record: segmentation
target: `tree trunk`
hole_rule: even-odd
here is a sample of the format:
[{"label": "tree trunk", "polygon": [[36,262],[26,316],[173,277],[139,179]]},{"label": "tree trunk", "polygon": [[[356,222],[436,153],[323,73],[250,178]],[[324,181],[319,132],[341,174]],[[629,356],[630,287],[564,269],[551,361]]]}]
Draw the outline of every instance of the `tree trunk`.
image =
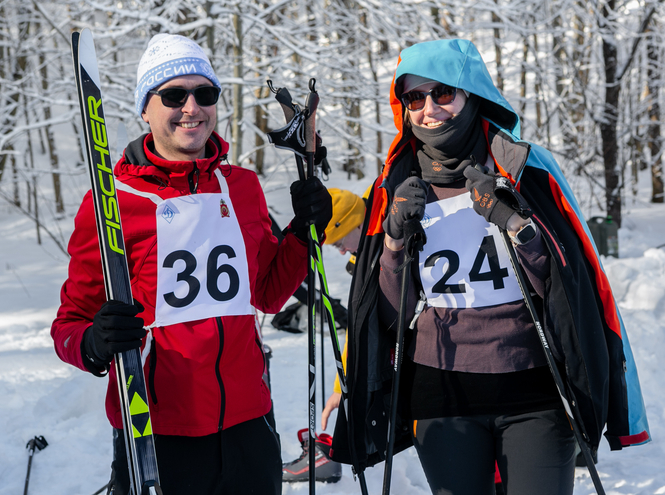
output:
[{"label": "tree trunk", "polygon": [[[52,180],[54,192],[55,209],[58,214],[64,213],[65,209],[61,190],[58,153],[56,153],[54,136],[50,126],[46,126],[44,130],[46,137],[46,142],[50,160],[52,172]],[[41,69],[40,72],[42,88],[44,96],[47,95],[49,86],[46,60],[44,55],[40,53],[39,60]],[[44,119],[48,121],[51,117],[51,109],[49,105],[44,105]]]},{"label": "tree trunk", "polygon": [[[3,40],[0,44],[0,94],[6,94],[6,89],[3,83],[6,77],[5,65],[7,62],[9,57],[7,56],[8,49],[5,45],[4,39],[8,38],[8,33],[4,30],[5,26],[2,26],[2,31],[0,35],[0,40]],[[3,149],[0,149],[0,182],[2,181],[7,155],[3,153]],[[1,3],[0,6],[0,19],[5,19],[5,10]],[[2,126],[0,132],[4,132],[5,123],[3,118]]]},{"label": "tree trunk", "polygon": [[[492,11],[492,21],[495,26],[493,30],[494,36],[494,43],[497,75],[496,78],[496,86],[502,93],[504,89],[503,76],[502,56],[501,45],[501,35],[499,25],[501,21],[500,17],[497,15],[496,11]],[[494,1],[498,8],[498,0],[494,0]]]},{"label": "tree trunk", "polygon": [[[255,107],[255,125],[262,133],[255,133],[255,145],[256,149],[255,156],[255,163],[256,173],[259,175],[264,175],[265,141],[263,137],[268,131],[268,115],[261,104],[257,104]],[[266,86],[261,86],[255,90],[256,97],[259,101],[269,96],[269,88]]]},{"label": "tree trunk", "polygon": [[19,176],[17,167],[16,162],[16,156],[13,152],[13,144],[6,146],[7,151],[12,152],[10,156],[13,184],[13,204],[18,207],[21,207],[21,203],[19,183]]},{"label": "tree trunk", "polygon": [[585,113],[584,97],[583,93],[589,82],[589,78],[588,59],[589,49],[586,45],[585,26],[584,20],[577,14],[574,22],[576,34],[575,40],[576,42],[573,52],[573,66],[575,67],[579,86],[575,88],[575,99],[572,110],[573,120],[578,126],[578,134],[583,134],[583,121]]},{"label": "tree trunk", "polygon": [[[381,174],[383,167],[383,142],[381,129],[381,117],[380,110],[381,108],[380,101],[379,80],[377,71],[374,62],[372,48],[372,43],[367,43],[367,53],[369,69],[372,75],[376,94],[374,109],[375,117],[375,121],[377,125],[376,138],[376,159],[377,175]],[[361,21],[364,27],[368,28],[367,21],[367,16],[364,12],[361,17]],[[379,48],[381,52],[384,48],[382,43]],[[438,9],[431,9],[435,10],[438,17]]]},{"label": "tree trunk", "polygon": [[[618,109],[620,90],[620,85],[617,79],[617,50],[612,33],[607,32],[606,27],[602,43],[602,49],[605,72],[605,99],[602,120],[600,126],[602,145],[602,152],[604,164],[606,208],[607,215],[620,227],[622,222],[620,173],[618,169],[618,154],[617,131]],[[602,10],[603,18],[607,24],[611,12],[615,9],[615,0],[608,0]]]},{"label": "tree trunk", "polygon": [[527,81],[527,75],[528,53],[529,49],[528,44],[528,37],[524,35],[523,40],[523,45],[522,56],[523,54],[522,66],[520,72],[520,107],[519,114],[521,120],[523,121],[526,110]]},{"label": "tree trunk", "polygon": [[[559,128],[562,135],[562,143],[565,150],[564,154],[567,160],[574,161],[579,154],[580,144],[576,136],[572,130],[571,122],[570,107],[574,105],[574,92],[569,81],[568,71],[569,59],[564,46],[565,35],[564,34],[564,21],[561,15],[555,15],[553,22],[552,49],[554,55],[555,73],[555,88],[559,101],[557,113]],[[559,8],[554,5],[554,9]]]},{"label": "tree trunk", "polygon": [[[541,137],[541,130],[543,125],[542,106],[541,102],[542,100],[542,90],[541,75],[540,71],[535,75],[534,92],[536,97],[535,100],[536,126],[537,129],[536,132],[539,137]],[[534,33],[533,38],[533,42],[535,58],[537,58],[538,54],[538,39],[537,34]],[[549,137],[548,139],[548,146],[549,144]]]},{"label": "tree trunk", "polygon": [[377,172],[377,176],[381,174],[384,161],[382,157],[383,153],[383,147],[382,132],[380,131],[381,125],[381,117],[380,112],[381,106],[379,102],[379,85],[377,72],[373,65],[371,45],[368,46],[368,59],[376,89],[376,97],[374,110],[375,114],[375,121],[379,130],[376,131],[376,150],[377,156],[376,160]]},{"label": "tree trunk", "polygon": [[[41,246],[41,239],[38,202],[38,175],[35,169],[34,156],[34,151],[32,143],[32,134],[30,130],[26,131],[27,145],[27,152],[24,156],[24,160],[26,171],[29,169],[32,180],[32,184],[28,180],[28,211],[30,211],[30,200],[32,199],[34,204],[34,214],[37,242]],[[23,99],[23,105],[24,117],[27,123],[29,120],[29,115],[25,96]],[[30,193],[32,189],[32,198]]]},{"label": "tree trunk", "polygon": [[[231,124],[232,147],[231,152],[231,163],[239,165],[239,159],[242,153],[242,131],[241,126],[243,118],[243,84],[240,82],[235,82],[232,86],[232,102],[233,112]],[[242,80],[243,76],[243,47],[242,42],[243,38],[242,29],[242,19],[239,13],[232,15],[232,24],[236,39],[233,46],[233,75],[236,80]],[[239,3],[238,8],[241,8]]]},{"label": "tree trunk", "polygon": [[[362,128],[360,122],[360,98],[345,97],[343,102],[344,112],[347,118],[346,123],[347,134],[352,137],[347,140],[347,158],[344,168],[349,178],[355,173],[358,179],[364,178],[364,158],[356,143],[362,140]],[[355,30],[354,16],[361,16],[361,8],[354,0],[343,0],[341,6],[346,12],[347,17],[343,25],[338,26],[340,39],[344,39],[347,46],[353,50],[358,42],[356,36],[362,33]],[[357,61],[350,58],[347,67],[342,69],[342,77],[346,86],[344,90],[345,94],[354,94],[354,89]]]},{"label": "tree trunk", "polygon": [[648,63],[647,78],[647,86],[651,99],[648,111],[649,119],[651,123],[648,128],[648,139],[651,157],[652,196],[651,201],[654,203],[664,203],[663,186],[663,171],[661,155],[662,149],[662,142],[660,120],[661,122],[661,115],[659,103],[659,89],[661,84],[660,67],[660,50],[656,43],[653,35],[650,35],[647,50]]},{"label": "tree trunk", "polygon": [[[214,71],[216,66],[215,53],[215,31],[214,22],[206,28],[206,43],[210,52],[210,61]],[[206,1],[205,6],[205,10],[207,18],[211,18],[211,10],[214,3],[210,1]],[[215,131],[219,133],[219,121],[216,121]],[[215,109],[217,115],[218,113],[217,105]]]}]

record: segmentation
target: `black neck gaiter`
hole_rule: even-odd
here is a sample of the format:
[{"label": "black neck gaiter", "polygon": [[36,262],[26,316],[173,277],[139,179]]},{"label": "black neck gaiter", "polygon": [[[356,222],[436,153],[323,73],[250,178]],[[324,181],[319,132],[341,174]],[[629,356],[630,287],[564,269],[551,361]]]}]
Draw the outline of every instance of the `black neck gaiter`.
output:
[{"label": "black neck gaiter", "polygon": [[478,111],[480,99],[477,95],[470,94],[464,107],[460,113],[440,126],[432,129],[411,125],[412,131],[416,138],[422,143],[422,147],[416,152],[423,179],[435,185],[449,184],[463,178],[463,169],[472,163],[471,155],[477,163],[484,164],[487,158],[487,145]]}]

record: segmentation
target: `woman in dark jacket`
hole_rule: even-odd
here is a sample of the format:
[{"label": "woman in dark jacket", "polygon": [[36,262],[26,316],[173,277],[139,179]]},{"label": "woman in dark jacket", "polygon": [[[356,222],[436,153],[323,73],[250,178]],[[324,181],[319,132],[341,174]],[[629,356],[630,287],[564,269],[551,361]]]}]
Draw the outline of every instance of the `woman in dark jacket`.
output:
[{"label": "woman in dark jacket", "polygon": [[508,494],[569,494],[573,491],[575,438],[544,356],[543,348],[510,264],[500,231],[507,231],[514,246],[551,349],[564,380],[572,411],[591,450],[597,449],[603,429],[612,449],[649,441],[648,427],[635,367],[623,325],[596,250],[574,196],[550,152],[519,139],[519,118],[495,86],[475,46],[467,40],[442,40],[416,44],[402,52],[391,91],[391,103],[398,132],[369,201],[349,305],[349,353],[348,358],[349,420],[339,414],[334,439],[334,458],[354,464],[358,471],[383,459],[386,440],[386,418],[392,372],[390,357],[395,334],[401,277],[394,272],[404,261],[404,224],[419,219],[428,240],[412,264],[406,320],[412,322],[419,297],[425,306],[409,333],[400,394],[397,450],[415,445],[433,494],[492,494],[495,458]]}]

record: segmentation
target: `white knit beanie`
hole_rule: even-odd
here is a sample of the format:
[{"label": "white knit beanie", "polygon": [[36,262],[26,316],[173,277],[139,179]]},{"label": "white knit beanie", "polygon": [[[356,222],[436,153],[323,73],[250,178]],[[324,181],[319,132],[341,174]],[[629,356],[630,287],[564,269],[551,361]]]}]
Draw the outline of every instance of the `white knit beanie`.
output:
[{"label": "white knit beanie", "polygon": [[162,33],[153,36],[139,62],[137,73],[137,84],[135,94],[136,111],[140,117],[144,108],[148,92],[173,78],[188,75],[200,75],[206,77],[217,87],[222,88],[214,72],[208,58],[201,47],[194,41],[183,36]]}]

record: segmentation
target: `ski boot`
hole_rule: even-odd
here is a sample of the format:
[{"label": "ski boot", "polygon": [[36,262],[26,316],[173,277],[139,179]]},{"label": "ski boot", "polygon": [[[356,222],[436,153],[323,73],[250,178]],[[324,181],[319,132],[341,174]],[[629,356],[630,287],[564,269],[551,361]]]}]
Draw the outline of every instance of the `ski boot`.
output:
[{"label": "ski boot", "polygon": [[[330,454],[332,442],[332,437],[327,434],[323,433],[316,436],[315,441],[316,454],[315,461],[315,469],[316,481],[331,483],[336,483],[341,479],[342,473],[342,468],[340,463],[334,461],[330,458]],[[308,429],[305,428],[298,431],[298,438],[301,444],[303,450],[300,457],[288,463],[283,464],[283,473],[282,480],[286,482],[300,482],[309,480],[309,462]]]}]

